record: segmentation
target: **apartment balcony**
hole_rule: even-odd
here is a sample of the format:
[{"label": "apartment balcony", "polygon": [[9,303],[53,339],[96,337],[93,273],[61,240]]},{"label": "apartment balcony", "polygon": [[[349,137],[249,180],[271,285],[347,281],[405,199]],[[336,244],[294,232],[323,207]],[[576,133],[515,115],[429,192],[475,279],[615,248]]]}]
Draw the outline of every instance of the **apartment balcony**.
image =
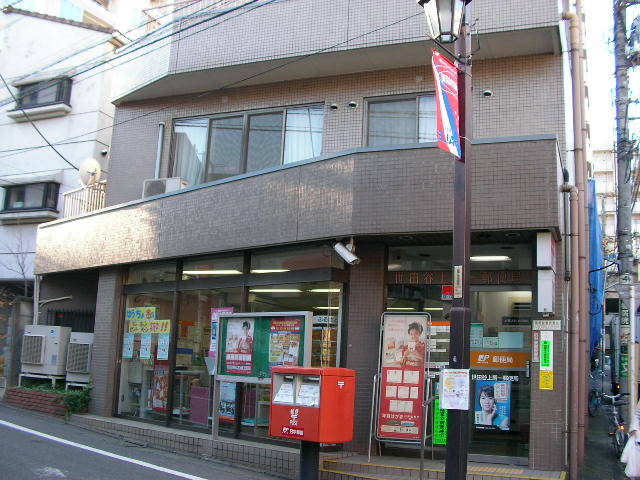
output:
[{"label": "apartment balcony", "polygon": [[[268,3],[258,2],[244,8],[232,3],[222,9],[211,0],[206,0],[191,6],[193,17],[176,23],[171,37],[165,29],[147,41],[154,43],[147,48],[123,57],[128,74],[117,76],[114,96],[116,101],[130,101],[207,91],[218,89],[361,72],[400,68],[425,64],[432,43],[427,41],[426,21],[423,11],[414,0],[406,0],[390,3],[386,0],[354,0],[350,2],[330,0],[291,0]],[[479,36],[473,42],[481,48],[473,54],[475,60],[543,54],[558,54],[563,52],[561,11],[557,0],[491,0],[471,3],[473,22]],[[153,48],[151,55],[143,54]]]},{"label": "apartment balcony", "polygon": [[104,208],[105,203],[106,181],[101,181],[99,183],[71,190],[63,194],[63,218],[67,218],[82,215]]},{"label": "apartment balcony", "polygon": [[[431,235],[450,234],[453,227],[453,163],[451,156],[431,144],[415,144],[399,147],[362,148],[291,164],[280,168],[250,173],[143,199],[112,206],[80,217],[55,221],[40,226],[37,239],[36,273],[47,273],[201,254],[332,239],[354,235],[378,238],[411,235],[418,239]],[[516,230],[560,230],[562,197],[558,192],[562,177],[556,137],[542,136],[536,139],[526,138],[474,142],[472,229],[477,231]]]}]

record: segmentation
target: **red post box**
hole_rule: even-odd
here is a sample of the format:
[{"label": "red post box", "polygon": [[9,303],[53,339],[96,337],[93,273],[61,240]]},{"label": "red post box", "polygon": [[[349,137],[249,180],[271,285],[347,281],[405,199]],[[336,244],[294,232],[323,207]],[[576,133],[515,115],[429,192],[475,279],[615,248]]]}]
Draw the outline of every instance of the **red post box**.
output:
[{"label": "red post box", "polygon": [[355,370],[339,368],[285,367],[273,367],[269,433],[273,436],[285,438],[293,438],[308,442],[327,443],[341,443],[353,440],[355,388]]}]

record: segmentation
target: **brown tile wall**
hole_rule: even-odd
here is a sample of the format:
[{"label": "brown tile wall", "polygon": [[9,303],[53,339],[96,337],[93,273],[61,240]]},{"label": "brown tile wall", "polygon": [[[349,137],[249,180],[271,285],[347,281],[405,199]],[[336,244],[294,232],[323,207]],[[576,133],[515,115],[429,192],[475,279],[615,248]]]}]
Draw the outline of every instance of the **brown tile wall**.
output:
[{"label": "brown tile wall", "polygon": [[[172,121],[177,118],[313,103],[325,103],[323,153],[332,154],[348,149],[365,146],[366,98],[409,93],[434,92],[432,69],[426,65],[401,69],[370,72],[277,83],[268,85],[230,89],[205,95],[173,97],[119,105],[116,111],[108,180],[106,205],[113,205],[141,198],[143,180],[154,176],[159,121],[166,124],[161,176],[171,176],[170,157]],[[564,104],[561,57],[553,54],[480,61],[474,63],[474,138],[497,138],[528,135],[551,134],[558,136],[561,152],[565,147]],[[495,94],[488,98],[481,96],[484,89],[491,89]],[[348,101],[357,101],[358,108],[347,107]],[[339,107],[336,111],[327,107],[335,102]]]},{"label": "brown tile wall", "polygon": [[116,359],[118,358],[121,325],[119,319],[123,317],[121,313],[122,287],[122,271],[118,268],[107,268],[100,271],[96,307],[96,318],[94,334],[94,345],[92,354],[91,365],[92,382],[93,386],[91,394],[90,413],[105,416],[111,416],[114,409],[114,389],[118,389],[115,380]]},{"label": "brown tile wall", "polygon": [[357,253],[362,262],[350,270],[347,334],[346,343],[346,367],[356,370],[356,403],[354,421],[354,441],[346,445],[347,449],[366,453],[368,443],[371,413],[372,379],[378,368],[378,351],[381,315],[384,309],[385,297],[384,275],[385,271],[385,246],[380,244],[365,244],[358,247]]},{"label": "brown tile wall", "polygon": [[[105,266],[123,263],[357,235],[409,232],[444,232],[452,230],[452,164],[448,155],[436,148],[416,148],[412,149],[359,153],[311,163],[165,197],[156,200],[127,205],[73,220],[53,222],[40,226],[37,242],[36,271],[40,273]],[[556,140],[531,141],[481,144],[474,147],[473,229],[514,229],[553,228],[559,225],[557,187]]]}]

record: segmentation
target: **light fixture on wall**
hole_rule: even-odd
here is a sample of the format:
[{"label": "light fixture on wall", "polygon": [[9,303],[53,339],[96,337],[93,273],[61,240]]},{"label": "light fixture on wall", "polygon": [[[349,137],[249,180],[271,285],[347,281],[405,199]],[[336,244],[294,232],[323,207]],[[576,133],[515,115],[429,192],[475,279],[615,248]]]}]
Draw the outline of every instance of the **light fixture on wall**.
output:
[{"label": "light fixture on wall", "polygon": [[511,261],[511,258],[509,256],[501,255],[485,255],[483,256],[472,256],[471,255],[470,260],[476,262],[488,262],[507,261]]}]

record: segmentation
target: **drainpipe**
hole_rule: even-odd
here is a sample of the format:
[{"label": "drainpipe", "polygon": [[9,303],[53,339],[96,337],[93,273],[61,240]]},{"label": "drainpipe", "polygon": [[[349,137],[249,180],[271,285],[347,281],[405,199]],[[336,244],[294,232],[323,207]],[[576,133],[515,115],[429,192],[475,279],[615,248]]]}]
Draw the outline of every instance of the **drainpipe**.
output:
[{"label": "drainpipe", "polygon": [[579,297],[580,286],[577,280],[579,265],[578,246],[579,242],[578,203],[578,191],[576,187],[565,183],[561,187],[561,192],[569,193],[570,203],[570,227],[571,257],[571,277],[570,312],[568,326],[568,340],[570,356],[569,393],[571,397],[570,405],[574,406],[569,413],[570,418],[568,431],[569,439],[570,480],[578,480],[578,448],[579,444],[578,437],[580,412],[576,407],[579,402],[579,355],[580,351],[579,332],[579,310],[580,306]]},{"label": "drainpipe", "polygon": [[578,396],[574,405],[578,412],[578,449],[577,456],[578,464],[583,464],[584,458],[584,446],[587,409],[587,384],[589,357],[587,301],[588,297],[588,287],[587,240],[588,232],[586,190],[587,167],[584,148],[586,127],[584,121],[584,108],[583,51],[581,26],[582,4],[581,0],[576,0],[576,13],[568,11],[568,1],[565,0],[565,11],[561,17],[570,22],[570,39],[573,111],[574,154],[576,185],[578,192],[577,214],[578,218],[578,229],[571,233],[578,233],[578,269],[572,274],[579,286],[579,325],[578,332],[579,336],[578,377]]},{"label": "drainpipe", "polygon": [[158,125],[159,129],[158,132],[157,153],[156,158],[154,178],[160,178],[161,162],[163,151],[163,142],[165,130],[165,123],[161,121]]}]

